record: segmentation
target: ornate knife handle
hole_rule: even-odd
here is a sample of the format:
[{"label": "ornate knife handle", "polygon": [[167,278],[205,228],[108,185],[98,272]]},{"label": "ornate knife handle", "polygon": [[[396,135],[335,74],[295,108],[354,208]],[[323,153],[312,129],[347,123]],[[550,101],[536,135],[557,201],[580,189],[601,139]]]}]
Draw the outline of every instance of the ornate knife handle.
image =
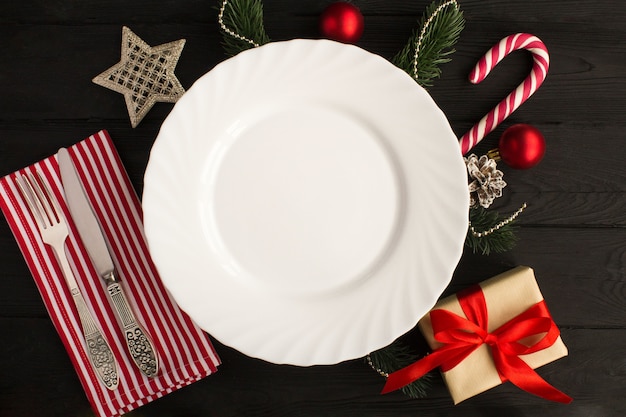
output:
[{"label": "ornate knife handle", "polygon": [[85,301],[81,293],[77,290],[73,290],[72,293],[75,304],[77,308],[82,327],[87,348],[87,353],[92,364],[100,379],[109,390],[115,390],[118,386],[118,374],[115,359],[111,350],[105,339],[96,324],[86,305]]},{"label": "ornate knife handle", "polygon": [[137,321],[124,294],[123,290],[119,282],[113,278],[107,278],[108,284],[107,289],[123,330],[128,350],[133,360],[143,374],[149,377],[155,377],[158,373],[159,364],[154,346],[148,334]]}]

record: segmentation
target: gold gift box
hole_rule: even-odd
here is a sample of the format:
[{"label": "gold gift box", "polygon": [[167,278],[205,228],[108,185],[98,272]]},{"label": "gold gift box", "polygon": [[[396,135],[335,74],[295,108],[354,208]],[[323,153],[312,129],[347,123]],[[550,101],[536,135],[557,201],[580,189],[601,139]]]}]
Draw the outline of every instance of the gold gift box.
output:
[{"label": "gold gift box", "polygon": [[[489,318],[488,323],[488,331],[492,332],[543,299],[532,269],[525,266],[520,266],[485,281],[479,284],[484,294]],[[496,386],[502,383],[491,355],[490,349],[487,344],[482,344],[458,365],[442,374],[455,404]],[[534,369],[568,355],[568,350],[559,336],[555,343],[548,348],[519,357]],[[430,313],[419,321],[419,327],[430,347],[434,350],[443,345],[434,339]],[[455,294],[439,301],[433,308],[446,310],[466,318]]]}]

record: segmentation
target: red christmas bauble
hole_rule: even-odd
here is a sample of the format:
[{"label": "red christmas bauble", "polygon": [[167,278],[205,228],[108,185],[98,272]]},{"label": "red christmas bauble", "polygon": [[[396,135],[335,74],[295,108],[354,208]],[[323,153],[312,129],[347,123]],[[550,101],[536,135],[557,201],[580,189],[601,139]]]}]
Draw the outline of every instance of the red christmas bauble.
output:
[{"label": "red christmas bauble", "polygon": [[499,141],[499,145],[498,149],[500,157],[506,164],[515,169],[528,169],[538,164],[544,156],[546,146],[544,137],[538,129],[533,126],[526,124],[515,124],[504,131]]},{"label": "red christmas bauble", "polygon": [[321,34],[326,38],[345,43],[355,43],[361,36],[364,29],[364,20],[363,16],[358,8],[352,4],[345,2],[337,2],[328,6],[320,16],[319,25]]}]

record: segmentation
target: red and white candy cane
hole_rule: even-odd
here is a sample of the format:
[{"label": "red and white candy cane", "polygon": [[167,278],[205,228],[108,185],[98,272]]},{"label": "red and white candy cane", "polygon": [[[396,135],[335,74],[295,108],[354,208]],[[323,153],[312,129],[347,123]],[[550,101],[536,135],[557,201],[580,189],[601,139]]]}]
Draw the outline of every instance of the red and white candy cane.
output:
[{"label": "red and white candy cane", "polygon": [[543,82],[547,74],[549,66],[549,55],[546,47],[540,39],[533,35],[525,33],[519,33],[505,37],[488,51],[478,62],[470,74],[469,79],[474,84],[480,83],[503,58],[512,52],[519,49],[525,49],[531,52],[534,60],[532,70],[522,83],[458,140],[464,155],[513,112],[536,91]]}]

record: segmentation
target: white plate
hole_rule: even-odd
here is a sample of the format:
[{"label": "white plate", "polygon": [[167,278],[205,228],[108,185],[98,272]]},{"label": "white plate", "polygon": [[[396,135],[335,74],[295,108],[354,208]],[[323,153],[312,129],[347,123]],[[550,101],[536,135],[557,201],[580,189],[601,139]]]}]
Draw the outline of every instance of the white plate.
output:
[{"label": "white plate", "polygon": [[178,102],[164,123],[148,159],[143,197],[145,229],[152,257],[166,286],[183,309],[210,335],[243,353],[272,362],[300,365],[330,364],[362,356],[384,346],[411,329],[432,306],[448,283],[461,255],[468,224],[468,190],[464,164],[456,138],[445,117],[428,94],[405,73],[382,58],[354,46],[323,40],[295,40],[272,43],[240,54],[224,62],[199,79]]}]

